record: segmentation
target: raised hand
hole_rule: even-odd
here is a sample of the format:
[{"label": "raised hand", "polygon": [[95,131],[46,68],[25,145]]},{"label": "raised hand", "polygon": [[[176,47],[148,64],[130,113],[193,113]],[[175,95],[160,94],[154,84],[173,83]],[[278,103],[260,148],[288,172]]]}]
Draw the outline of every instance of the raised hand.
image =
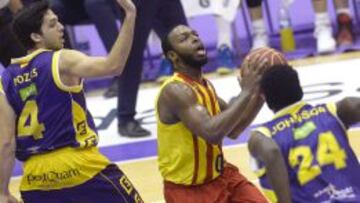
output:
[{"label": "raised hand", "polygon": [[250,90],[248,89],[254,90],[258,90],[259,88],[259,82],[264,72],[268,65],[268,59],[266,58],[260,58],[260,56],[256,56],[247,61],[246,59],[246,63],[245,65],[244,63],[242,68],[245,68],[246,73],[246,77],[242,77],[240,81],[240,85],[243,91],[244,90]]},{"label": "raised hand", "polygon": [[131,13],[136,13],[136,8],[132,0],[117,0],[118,4],[123,8],[126,14]]}]

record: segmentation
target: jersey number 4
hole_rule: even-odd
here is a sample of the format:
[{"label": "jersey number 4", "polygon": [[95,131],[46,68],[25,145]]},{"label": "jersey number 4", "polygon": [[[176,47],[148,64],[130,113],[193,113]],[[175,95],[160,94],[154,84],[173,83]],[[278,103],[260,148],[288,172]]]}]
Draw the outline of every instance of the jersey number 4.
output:
[{"label": "jersey number 4", "polygon": [[310,147],[305,145],[296,147],[290,150],[289,157],[289,163],[292,168],[299,166],[297,176],[299,181],[301,185],[303,185],[314,179],[321,174],[321,167],[332,164],[338,170],[346,167],[346,155],[345,150],[341,148],[334,135],[331,131],[319,134],[318,141],[318,146],[316,154],[316,159],[318,164],[313,164],[314,155],[313,155]]},{"label": "jersey number 4", "polygon": [[24,107],[20,115],[18,122],[17,129],[17,133],[19,137],[29,137],[31,136],[36,140],[43,138],[43,132],[45,129],[45,127],[43,123],[39,123],[38,116],[39,111],[37,103],[33,100],[31,100],[26,102]]}]

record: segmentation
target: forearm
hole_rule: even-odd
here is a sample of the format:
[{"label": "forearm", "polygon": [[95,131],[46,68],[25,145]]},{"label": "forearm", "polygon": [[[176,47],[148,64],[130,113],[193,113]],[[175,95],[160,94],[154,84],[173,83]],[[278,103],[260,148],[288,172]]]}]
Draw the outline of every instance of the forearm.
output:
[{"label": "forearm", "polygon": [[288,173],[280,151],[276,151],[276,152],[271,153],[271,156],[265,164],[266,164],[266,168],[268,177],[277,197],[279,203],[289,203],[291,202],[290,185],[289,187]]},{"label": "forearm", "polygon": [[240,95],[236,98],[232,105],[227,108],[226,110],[215,116],[211,118],[210,122],[204,122],[206,126],[208,136],[216,143],[220,143],[224,137],[232,132],[240,122],[244,119],[242,113],[250,103],[254,99],[255,95],[249,91],[242,91]]},{"label": "forearm", "polygon": [[228,133],[228,137],[233,139],[237,139],[240,135],[246,128],[250,126],[250,125],[253,121],[261,109],[264,103],[263,99],[260,96],[256,98],[255,97],[254,101],[250,101],[248,106],[247,106],[245,111],[241,113],[241,119],[235,129],[229,134]]},{"label": "forearm", "polygon": [[134,35],[134,30],[136,17],[136,13],[132,13],[127,13],[122,24],[118,37],[106,59],[106,63],[105,68],[112,68],[113,71],[112,71],[114,75],[120,75],[124,69],[126,63],[130,53],[132,46]]},{"label": "forearm", "polygon": [[3,194],[7,194],[9,193],[8,188],[9,183],[12,172],[14,166],[15,160],[15,145],[14,143],[10,143],[8,144],[3,144],[0,148],[0,155],[1,153],[0,160],[0,193]]}]

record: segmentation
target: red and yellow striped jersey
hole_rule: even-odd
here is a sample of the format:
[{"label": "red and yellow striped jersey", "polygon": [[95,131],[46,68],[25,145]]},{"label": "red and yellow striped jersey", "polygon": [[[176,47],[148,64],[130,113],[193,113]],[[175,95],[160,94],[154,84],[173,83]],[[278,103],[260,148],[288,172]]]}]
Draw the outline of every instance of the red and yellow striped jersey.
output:
[{"label": "red and yellow striped jersey", "polygon": [[[161,174],[165,180],[176,184],[189,185],[195,185],[204,183],[214,179],[219,176],[222,170],[224,161],[221,146],[208,143],[207,141],[200,136],[194,134],[181,122],[173,124],[168,124],[162,123],[158,117],[158,111],[156,107],[158,138],[158,161]],[[194,92],[197,98],[197,102],[205,107],[211,116],[217,115],[221,110],[216,95],[215,91],[209,81],[204,79],[203,85],[183,74],[175,73],[171,78],[164,83],[160,90],[160,95],[165,86],[173,82],[180,82],[189,86]]]}]

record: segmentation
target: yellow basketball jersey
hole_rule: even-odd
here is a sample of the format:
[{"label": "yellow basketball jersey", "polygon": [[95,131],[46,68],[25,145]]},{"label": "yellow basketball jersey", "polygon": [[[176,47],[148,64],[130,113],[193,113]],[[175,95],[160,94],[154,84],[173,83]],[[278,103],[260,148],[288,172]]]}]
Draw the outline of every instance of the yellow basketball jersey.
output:
[{"label": "yellow basketball jersey", "polygon": [[[224,161],[221,146],[208,143],[201,136],[193,134],[182,122],[169,125],[161,122],[158,116],[158,108],[156,108],[158,135],[158,158],[159,168],[164,180],[177,184],[188,185],[195,185],[204,183],[214,179],[219,176],[222,170]],[[164,83],[160,90],[160,95],[165,86],[173,82],[180,82],[185,84],[192,88],[197,97],[197,102],[205,107],[211,116],[217,115],[220,111],[220,109],[215,92],[209,81],[204,79],[204,84],[200,84],[200,83],[183,74],[175,73],[172,77]]]}]

